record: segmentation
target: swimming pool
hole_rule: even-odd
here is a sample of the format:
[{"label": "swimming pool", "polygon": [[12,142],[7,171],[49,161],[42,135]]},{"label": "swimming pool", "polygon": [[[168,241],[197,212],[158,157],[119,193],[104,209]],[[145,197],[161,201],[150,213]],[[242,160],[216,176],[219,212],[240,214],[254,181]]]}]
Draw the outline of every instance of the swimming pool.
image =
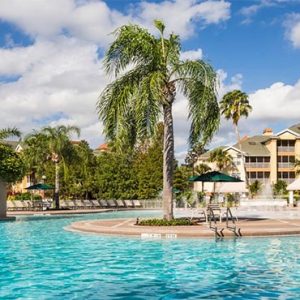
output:
[{"label": "swimming pool", "polygon": [[76,215],[64,217],[22,217],[16,222],[0,223],[0,299],[202,299],[273,299],[277,298],[288,299],[300,298],[300,237],[286,237],[229,239],[218,242],[212,239],[144,240],[136,238],[115,237],[79,234],[62,230],[65,226],[77,220],[150,215],[156,214],[152,212],[120,212],[88,215]]}]

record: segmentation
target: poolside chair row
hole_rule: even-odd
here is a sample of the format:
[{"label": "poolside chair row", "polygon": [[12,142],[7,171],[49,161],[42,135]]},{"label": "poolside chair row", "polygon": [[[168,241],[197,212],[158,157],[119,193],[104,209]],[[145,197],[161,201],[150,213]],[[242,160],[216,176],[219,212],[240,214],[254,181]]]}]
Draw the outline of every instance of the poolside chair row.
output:
[{"label": "poolside chair row", "polygon": [[15,200],[13,201],[7,201],[7,210],[11,211],[15,211],[34,210],[42,210],[43,208],[43,202],[41,201],[33,200],[35,201],[29,200]]},{"label": "poolside chair row", "polygon": [[117,209],[118,208],[141,208],[142,206],[139,200],[61,200],[60,204],[61,208],[70,209],[86,209],[107,208],[113,208]]}]

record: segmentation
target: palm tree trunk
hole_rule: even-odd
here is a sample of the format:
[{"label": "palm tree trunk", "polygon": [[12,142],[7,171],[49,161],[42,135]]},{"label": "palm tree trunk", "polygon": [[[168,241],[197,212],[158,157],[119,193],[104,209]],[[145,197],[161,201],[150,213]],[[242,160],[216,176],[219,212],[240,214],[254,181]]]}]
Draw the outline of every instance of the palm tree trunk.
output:
[{"label": "palm tree trunk", "polygon": [[59,174],[60,166],[58,162],[55,162],[55,189],[54,198],[55,204],[55,208],[58,209],[60,208],[59,199]]},{"label": "palm tree trunk", "polygon": [[163,209],[164,219],[169,220],[173,219],[173,176],[174,154],[174,134],[173,125],[172,108],[172,101],[168,106],[167,104],[163,105],[164,125],[164,138],[163,161]]},{"label": "palm tree trunk", "polygon": [[242,150],[240,134],[239,132],[238,125],[235,125],[235,129],[237,137],[239,149],[241,154],[242,166],[244,170],[245,178],[246,189],[247,187],[248,189],[248,178],[246,168],[245,162],[245,158]]},{"label": "palm tree trunk", "polygon": [[0,219],[2,218],[6,218],[7,216],[7,207],[6,194],[7,196],[6,187],[6,183],[0,180]]}]

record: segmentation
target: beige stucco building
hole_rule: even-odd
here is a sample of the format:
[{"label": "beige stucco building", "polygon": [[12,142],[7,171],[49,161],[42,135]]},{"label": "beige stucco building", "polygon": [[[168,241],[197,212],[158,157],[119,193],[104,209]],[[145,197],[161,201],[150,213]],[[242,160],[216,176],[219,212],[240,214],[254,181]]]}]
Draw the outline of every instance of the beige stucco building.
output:
[{"label": "beige stucco building", "polygon": [[[265,129],[262,134],[250,137],[244,137],[241,142],[241,150],[238,144],[226,147],[222,147],[224,151],[228,152],[233,157],[234,169],[227,172],[242,179],[245,179],[245,170],[246,169],[248,179],[250,183],[257,180],[265,184],[274,184],[279,180],[283,180],[289,183],[295,180],[296,174],[294,164],[296,159],[300,159],[300,123],[299,123],[281,131],[275,135],[270,128]],[[212,170],[216,167],[208,162],[210,151],[203,154],[195,164],[206,163],[211,166]],[[242,162],[242,152],[245,158],[245,169]]]}]

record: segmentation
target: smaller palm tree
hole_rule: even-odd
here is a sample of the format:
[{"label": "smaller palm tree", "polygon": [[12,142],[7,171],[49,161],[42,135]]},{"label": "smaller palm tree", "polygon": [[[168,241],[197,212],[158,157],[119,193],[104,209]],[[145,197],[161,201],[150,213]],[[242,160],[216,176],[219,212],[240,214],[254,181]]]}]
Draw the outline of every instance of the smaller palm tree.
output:
[{"label": "smaller palm tree", "polygon": [[[44,145],[45,149],[40,149],[44,152],[41,154],[46,154],[46,158],[54,163],[55,167],[55,188],[54,197],[56,208],[59,209],[59,201],[60,179],[59,181],[60,168],[63,164],[64,167],[66,161],[70,155],[70,139],[72,134],[76,134],[79,138],[80,133],[80,129],[75,126],[67,126],[61,125],[56,127],[51,127],[49,126],[44,128],[39,132],[35,132],[31,135],[29,135],[26,139],[28,146],[32,141],[34,145]],[[38,163],[37,160],[41,159],[40,151],[35,152],[36,156],[35,162]],[[42,164],[41,160],[38,164]]]},{"label": "smaller palm tree", "polygon": [[244,168],[245,178],[246,185],[248,186],[247,172],[246,171],[243,152],[242,153],[241,140],[238,125],[240,118],[243,117],[247,118],[252,110],[252,108],[249,102],[247,94],[239,90],[234,90],[224,95],[220,103],[220,107],[221,113],[227,120],[232,120],[236,132],[240,153],[241,153],[243,168]]},{"label": "smaller palm tree", "polygon": [[208,161],[216,164],[217,169],[220,171],[228,170],[232,170],[234,165],[233,162],[233,158],[228,152],[222,151],[224,150],[220,148],[216,148],[218,149],[213,150],[210,154]]}]

